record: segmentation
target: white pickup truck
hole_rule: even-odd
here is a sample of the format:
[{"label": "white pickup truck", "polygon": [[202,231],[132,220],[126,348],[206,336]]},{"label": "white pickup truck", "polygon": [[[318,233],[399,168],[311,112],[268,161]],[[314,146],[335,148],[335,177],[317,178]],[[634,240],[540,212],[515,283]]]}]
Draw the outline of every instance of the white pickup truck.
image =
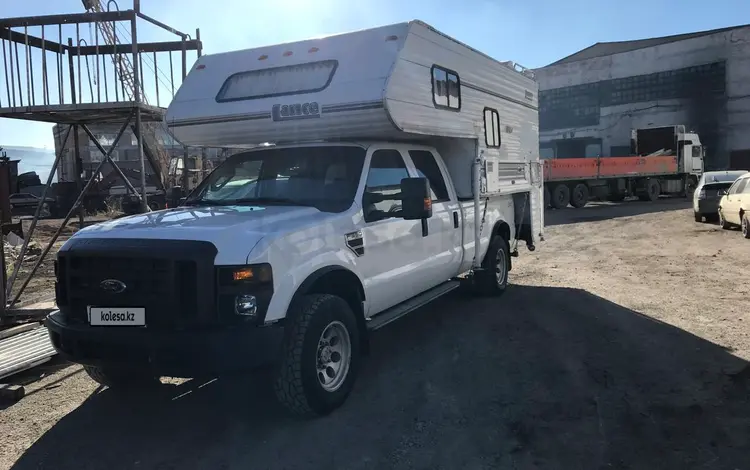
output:
[{"label": "white pickup truck", "polygon": [[270,364],[275,367],[275,390],[280,402],[294,412],[307,415],[324,414],[343,404],[352,387],[371,332],[467,282],[481,294],[503,294],[519,239],[532,249],[542,236],[542,199],[535,84],[530,74],[509,63],[500,63],[416,21],[321,39],[202,57],[193,67],[165,117],[176,137],[188,145],[275,143],[230,156],[189,195],[180,207],[108,221],[79,231],[59,250],[57,262],[57,302],[60,310],[46,320],[53,343],[62,356],[84,365],[91,378],[116,389],[155,383],[159,376],[197,377]]}]

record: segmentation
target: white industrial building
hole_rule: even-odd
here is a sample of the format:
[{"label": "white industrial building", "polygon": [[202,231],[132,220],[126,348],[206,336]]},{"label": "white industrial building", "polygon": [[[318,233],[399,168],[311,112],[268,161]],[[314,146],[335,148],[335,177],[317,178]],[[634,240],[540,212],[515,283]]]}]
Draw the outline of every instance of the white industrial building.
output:
[{"label": "white industrial building", "polygon": [[632,41],[599,43],[535,71],[540,85],[540,136],[542,156],[564,158],[627,155],[630,151],[630,129],[680,124],[698,132],[707,148],[706,169],[750,168],[750,25],[694,33]]}]

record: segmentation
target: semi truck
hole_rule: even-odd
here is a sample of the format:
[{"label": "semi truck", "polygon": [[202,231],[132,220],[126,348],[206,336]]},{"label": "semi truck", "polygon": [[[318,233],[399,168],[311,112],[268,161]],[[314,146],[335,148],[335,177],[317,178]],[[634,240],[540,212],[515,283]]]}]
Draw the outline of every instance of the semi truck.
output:
[{"label": "semi truck", "polygon": [[680,195],[691,196],[702,173],[705,150],[697,133],[686,131],[684,124],[631,130],[631,156],[580,158],[553,158],[544,160],[544,185],[545,205],[560,209],[570,205],[576,208],[584,207],[591,198],[620,201],[629,196],[635,196],[644,201],[654,201],[661,195]]},{"label": "semi truck", "polygon": [[276,398],[291,411],[303,415],[325,415],[343,404],[351,390],[372,332],[463,285],[483,296],[505,293],[519,242],[532,251],[543,236],[543,198],[538,136],[538,86],[531,72],[516,64],[495,60],[418,20],[324,38],[203,56],[193,66],[168,109],[165,117],[175,136],[186,145],[256,147],[231,156],[199,184],[178,207],[113,220],[79,230],[61,247],[56,260],[58,310],[46,319],[53,345],[64,358],[83,364],[91,378],[113,389],[131,390],[155,384],[159,376],[203,377],[270,364]]}]

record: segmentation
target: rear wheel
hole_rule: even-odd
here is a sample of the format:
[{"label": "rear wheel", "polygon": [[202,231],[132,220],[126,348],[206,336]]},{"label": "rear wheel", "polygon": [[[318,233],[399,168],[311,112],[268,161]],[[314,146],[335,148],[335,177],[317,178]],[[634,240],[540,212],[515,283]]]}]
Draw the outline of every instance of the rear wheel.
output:
[{"label": "rear wheel", "polygon": [[726,220],[720,208],[718,213],[719,219],[719,224],[721,228],[726,230],[730,228],[730,225]]},{"label": "rear wheel", "polygon": [[510,253],[508,241],[498,235],[492,238],[489,247],[482,264],[482,270],[475,272],[475,285],[479,294],[489,296],[498,296],[503,294],[507,290],[508,284],[508,277],[510,265]]},{"label": "rear wheel", "polygon": [[575,208],[580,208],[586,205],[589,199],[589,191],[588,186],[582,183],[574,185],[571,195],[570,200],[570,204]]},{"label": "rear wheel", "polygon": [[741,228],[742,234],[745,239],[750,239],[750,220],[748,220],[748,217],[746,213],[742,214],[741,224]]},{"label": "rear wheel", "polygon": [[277,372],[274,385],[276,395],[279,402],[294,414],[302,416],[325,415],[343,404],[352,389],[359,365],[360,339],[356,319],[349,305],[342,298],[328,294],[315,294],[303,297],[290,308],[281,364]]},{"label": "rear wheel", "polygon": [[132,389],[154,387],[160,383],[157,377],[139,369],[122,368],[109,366],[100,367],[96,366],[84,365],[85,372],[95,381],[110,388],[119,390],[126,389]]},{"label": "rear wheel", "polygon": [[557,209],[561,209],[567,207],[570,202],[570,190],[568,186],[564,184],[559,184],[555,186],[552,192],[552,207]]},{"label": "rear wheel", "polygon": [[650,179],[646,181],[645,188],[645,192],[640,194],[639,197],[642,201],[655,201],[659,198],[661,188],[659,182],[654,179]]}]

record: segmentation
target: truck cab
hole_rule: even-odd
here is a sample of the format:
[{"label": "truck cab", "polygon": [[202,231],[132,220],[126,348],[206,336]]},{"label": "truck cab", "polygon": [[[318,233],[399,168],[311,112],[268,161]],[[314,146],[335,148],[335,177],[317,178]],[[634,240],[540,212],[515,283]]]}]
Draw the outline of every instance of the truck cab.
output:
[{"label": "truck cab", "polygon": [[[190,377],[221,374],[263,365],[273,366],[275,395],[290,411],[302,415],[323,415],[342,405],[351,390],[363,355],[369,350],[369,333],[466,283],[480,295],[504,294],[519,241],[533,250],[544,234],[535,82],[528,76],[456,42],[418,21],[310,41],[202,57],[187,77],[166,115],[175,135],[185,145],[208,145],[221,138],[223,146],[255,146],[229,157],[189,194],[180,207],[112,220],[80,230],[63,245],[56,260],[58,311],[46,320],[54,346],[63,357],[82,364],[93,379],[113,388],[153,385],[159,376]],[[465,84],[495,76],[487,91],[469,99],[470,92],[453,88],[461,72]],[[403,71],[430,57],[445,63],[441,66],[419,65],[427,86]],[[456,71],[454,47],[463,47],[473,66]],[[363,66],[351,44],[361,44],[375,60]],[[207,69],[224,71],[222,76],[206,75]],[[296,58],[300,51],[321,56]],[[363,103],[361,95],[379,95]],[[370,138],[355,138],[356,133],[368,133]],[[249,56],[255,69],[247,70]]]}]

